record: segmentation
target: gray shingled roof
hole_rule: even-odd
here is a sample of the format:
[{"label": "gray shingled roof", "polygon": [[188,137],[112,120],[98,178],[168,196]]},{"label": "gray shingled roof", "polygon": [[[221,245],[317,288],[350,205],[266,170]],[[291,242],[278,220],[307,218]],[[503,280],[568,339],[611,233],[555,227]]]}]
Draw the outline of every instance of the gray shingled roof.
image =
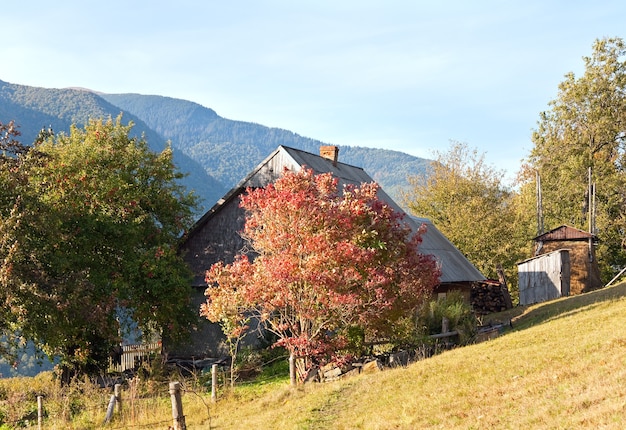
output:
[{"label": "gray shingled roof", "polygon": [[448,239],[438,230],[430,220],[426,218],[408,217],[407,222],[415,229],[424,224],[426,225],[426,234],[423,235],[421,244],[419,248],[421,253],[434,255],[442,268],[441,283],[449,283],[469,281],[483,281],[486,279]]},{"label": "gray shingled roof", "polygon": [[288,153],[298,166],[305,166],[317,173],[331,173],[340,180],[340,185],[347,183],[360,185],[362,183],[372,182],[373,180],[362,168],[343,163],[339,161],[334,165],[332,161],[315,154],[281,145],[277,151],[283,150]]}]

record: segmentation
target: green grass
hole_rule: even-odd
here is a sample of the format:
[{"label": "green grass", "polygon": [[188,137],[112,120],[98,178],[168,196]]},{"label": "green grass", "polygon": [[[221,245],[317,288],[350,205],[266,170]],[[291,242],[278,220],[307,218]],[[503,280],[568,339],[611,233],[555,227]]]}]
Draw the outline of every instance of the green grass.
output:
[{"label": "green grass", "polygon": [[[520,307],[489,317],[484,321],[503,322],[512,320],[513,326],[496,339],[446,352],[403,368],[388,370],[375,374],[357,376],[334,382],[290,387],[285,366],[262,376],[256,383],[242,382],[234,391],[220,390],[217,403],[212,403],[204,385],[187,381],[183,401],[188,429],[230,429],[251,428],[274,429],[548,429],[626,429],[626,283],[592,293],[527,307]],[[132,428],[158,422],[153,428],[167,428],[172,413],[168,395],[162,396],[145,406],[146,398],[138,395],[132,418],[130,400],[126,401],[125,412],[106,428]],[[99,405],[96,412],[88,412],[91,405],[85,404],[85,411],[67,422],[51,413],[44,428],[100,428],[106,405]],[[0,380],[0,394],[11,399],[13,380]],[[167,391],[166,384],[146,389],[148,382],[142,380],[140,392]],[[132,394],[126,390],[123,397],[130,399]],[[52,405],[54,392],[47,401]],[[55,411],[64,412],[60,405]],[[96,399],[95,392],[88,397]],[[33,379],[29,386],[37,385]]]}]

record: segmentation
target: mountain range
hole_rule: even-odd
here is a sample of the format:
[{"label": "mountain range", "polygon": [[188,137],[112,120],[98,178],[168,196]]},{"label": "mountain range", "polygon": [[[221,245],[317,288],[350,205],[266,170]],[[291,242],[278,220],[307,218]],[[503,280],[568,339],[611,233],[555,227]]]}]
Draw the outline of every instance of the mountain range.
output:
[{"label": "mountain range", "polygon": [[[278,146],[282,145],[317,153],[320,146],[329,144],[282,129],[268,127],[255,123],[232,120],[221,117],[214,110],[190,101],[155,95],[127,94],[107,94],[79,88],[50,89],[9,83],[0,80],[0,122],[7,123],[13,119],[21,132],[20,140],[25,144],[33,142],[41,129],[50,127],[56,133],[63,132],[68,133],[72,124],[82,126],[90,118],[114,118],[122,114],[123,123],[133,122],[132,134],[144,137],[153,151],[161,151],[170,141],[177,167],[187,175],[183,181],[184,185],[200,197],[202,212],[210,207]],[[431,161],[397,151],[351,146],[340,146],[339,161],[362,167],[393,197],[400,203],[401,192],[409,186],[407,177],[426,173]]]}]

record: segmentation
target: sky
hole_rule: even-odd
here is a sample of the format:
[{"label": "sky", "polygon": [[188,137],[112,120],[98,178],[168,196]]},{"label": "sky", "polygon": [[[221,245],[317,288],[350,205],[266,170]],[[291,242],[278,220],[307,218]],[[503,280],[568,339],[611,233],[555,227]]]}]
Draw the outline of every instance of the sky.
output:
[{"label": "sky", "polygon": [[584,71],[583,56],[591,56],[594,40],[606,37],[626,37],[626,2],[603,0],[588,1],[570,0],[476,1],[366,0],[193,0],[110,0],[106,2],[27,0],[3,3],[0,30],[0,80],[17,84],[49,88],[81,87],[106,93],[138,93],[185,99],[215,110],[222,117],[285,129],[329,144],[386,148],[429,159],[450,148],[451,142],[463,142],[485,156],[486,161],[512,178],[532,148],[531,135],[541,114],[558,95],[558,85],[570,71],[579,77]]}]

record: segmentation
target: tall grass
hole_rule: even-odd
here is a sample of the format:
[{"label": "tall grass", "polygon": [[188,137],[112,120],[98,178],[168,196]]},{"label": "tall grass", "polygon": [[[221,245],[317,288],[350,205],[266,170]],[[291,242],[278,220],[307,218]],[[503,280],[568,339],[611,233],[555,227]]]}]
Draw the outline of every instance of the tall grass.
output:
[{"label": "tall grass", "polygon": [[[229,429],[252,428],[275,429],[577,429],[626,429],[626,283],[599,291],[529,307],[520,307],[489,318],[494,321],[513,321],[513,327],[496,339],[452,350],[408,366],[328,383],[290,387],[287,376],[280,373],[253,383],[241,383],[233,390],[221,389],[216,403],[211,403],[208,388],[202,378],[186,381],[183,402],[188,429]],[[48,393],[45,402],[50,407],[44,429],[139,428],[166,428],[171,422],[171,407],[166,382],[139,381],[132,395],[130,385],[124,392],[124,412],[108,426],[101,425],[110,392],[79,385],[73,389],[84,394],[81,399],[68,401],[53,392]],[[7,404],[28,403],[35,392],[48,390],[45,377],[0,380],[0,409],[4,411]],[[19,398],[18,384],[25,393]],[[131,408],[132,397],[136,404]]]},{"label": "tall grass", "polygon": [[[88,380],[74,380],[69,386],[61,387],[53,377],[51,372],[44,372],[32,378],[24,377],[0,379],[0,429],[37,428],[38,419],[37,396],[43,396],[44,414],[43,429],[68,429],[81,430],[103,428],[125,429],[130,428],[167,428],[172,422],[172,408],[168,380],[143,380],[137,377],[127,382],[122,391],[122,413],[115,413],[111,422],[105,425],[105,416],[113,389],[109,388],[104,389]],[[183,382],[185,414],[189,414],[188,422],[195,427],[210,422],[209,396],[205,387],[199,380],[188,379]]]}]

